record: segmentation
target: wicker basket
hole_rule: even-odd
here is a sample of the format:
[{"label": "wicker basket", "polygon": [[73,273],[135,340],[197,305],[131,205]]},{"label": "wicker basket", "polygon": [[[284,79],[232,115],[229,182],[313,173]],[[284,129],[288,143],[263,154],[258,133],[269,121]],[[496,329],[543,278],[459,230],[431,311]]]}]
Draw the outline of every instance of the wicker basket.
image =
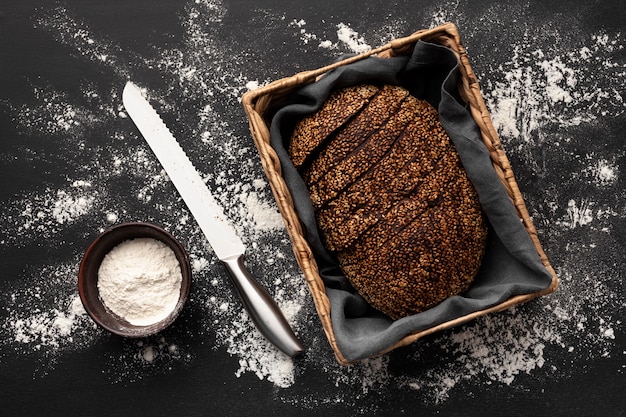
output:
[{"label": "wicker basket", "polygon": [[450,22],[435,28],[416,32],[410,36],[394,40],[383,46],[318,69],[299,73],[294,76],[275,81],[264,87],[245,93],[242,100],[254,141],[259,151],[263,167],[268,179],[291,240],[296,259],[305,277],[326,335],[339,363],[346,366],[350,363],[337,346],[331,320],[330,303],[310,247],[303,235],[303,231],[293,203],[292,197],[281,175],[281,168],[278,156],[270,144],[270,139],[268,114],[285,103],[284,99],[295,89],[307,83],[311,83],[330,70],[374,55],[385,58],[410,54],[419,39],[449,47],[460,59],[461,80],[458,90],[470,109],[472,116],[480,130],[483,142],[490,154],[494,170],[502,182],[516,209],[517,213],[532,241],[543,264],[552,276],[551,284],[544,290],[529,294],[514,296],[499,304],[406,336],[381,354],[411,343],[426,335],[458,325],[488,313],[502,310],[512,306],[555,291],[558,285],[557,277],[543,250],[508,161],[481,94],[479,85],[461,41],[457,27]]}]

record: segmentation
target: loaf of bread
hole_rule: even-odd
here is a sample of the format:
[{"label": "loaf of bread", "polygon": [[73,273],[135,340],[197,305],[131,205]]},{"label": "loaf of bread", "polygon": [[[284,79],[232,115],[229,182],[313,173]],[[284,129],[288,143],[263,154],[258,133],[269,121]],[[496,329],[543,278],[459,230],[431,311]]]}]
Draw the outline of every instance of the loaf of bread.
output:
[{"label": "loaf of bread", "polygon": [[437,111],[425,101],[413,97],[403,88],[395,86],[358,85],[333,92],[319,111],[297,122],[289,146],[290,157],[308,187],[316,218],[326,248],[336,254],[344,274],[359,294],[374,307],[395,320],[431,308],[450,296],[461,294],[467,290],[479,269],[485,246],[487,227],[476,192],[467,177],[455,148],[441,125]]}]

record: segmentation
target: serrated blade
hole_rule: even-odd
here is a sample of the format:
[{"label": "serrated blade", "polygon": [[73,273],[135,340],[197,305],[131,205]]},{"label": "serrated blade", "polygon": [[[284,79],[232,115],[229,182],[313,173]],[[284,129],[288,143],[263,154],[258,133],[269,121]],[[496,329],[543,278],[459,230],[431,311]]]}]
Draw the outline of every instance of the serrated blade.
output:
[{"label": "serrated blade", "polygon": [[245,252],[245,247],[242,241],[228,222],[221,207],[210,192],[202,178],[159,115],[144,98],[140,90],[130,82],[125,85],[122,96],[123,103],[132,120],[144,137],[178,191],[202,230],[218,258],[224,260],[239,256]]},{"label": "serrated blade", "polygon": [[163,121],[134,84],[127,82],[122,94],[122,101],[129,115],[147,142],[167,173],[206,237],[218,258],[222,261],[251,319],[262,334],[272,343],[282,351],[292,357],[299,356],[304,350],[276,303],[267,292],[253,278],[243,262],[245,247],[242,241],[228,222],[221,207],[210,192],[202,178]]}]

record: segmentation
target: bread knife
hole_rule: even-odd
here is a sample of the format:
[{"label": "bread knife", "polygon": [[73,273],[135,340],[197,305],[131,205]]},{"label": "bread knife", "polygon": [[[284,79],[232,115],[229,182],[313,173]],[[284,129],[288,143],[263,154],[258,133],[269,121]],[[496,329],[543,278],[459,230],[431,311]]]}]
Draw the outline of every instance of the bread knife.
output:
[{"label": "bread knife", "polygon": [[284,353],[292,357],[300,355],[304,350],[276,303],[267,292],[252,276],[247,269],[244,262],[245,246],[228,221],[222,209],[179,144],[158,114],[144,97],[138,87],[131,82],[127,82],[122,93],[122,102],[128,114],[154,153],[178,191],[219,259],[225,267],[252,321],[264,337]]}]

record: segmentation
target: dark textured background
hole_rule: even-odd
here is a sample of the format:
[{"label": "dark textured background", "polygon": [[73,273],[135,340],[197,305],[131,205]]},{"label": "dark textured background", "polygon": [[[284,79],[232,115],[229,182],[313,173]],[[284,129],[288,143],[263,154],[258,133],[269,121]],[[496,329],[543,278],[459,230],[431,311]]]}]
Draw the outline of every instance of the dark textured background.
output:
[{"label": "dark textured background", "polygon": [[[485,415],[626,416],[624,394],[626,386],[625,277],[626,216],[624,124],[626,120],[624,100],[626,7],[622,1],[497,2],[323,1],[316,2],[270,1],[91,1],[37,2],[30,0],[0,4],[0,215],[4,224],[0,236],[0,415],[277,415]],[[116,108],[122,86],[129,77],[149,89],[174,131],[200,170],[207,174],[241,169],[243,179],[263,178],[259,161],[248,156],[253,152],[245,117],[236,99],[247,81],[266,82],[327,64],[349,48],[322,49],[318,43],[327,39],[336,42],[337,25],[344,22],[372,46],[445,20],[457,23],[485,95],[508,82],[506,69],[536,68],[533,60],[554,58],[573,70],[578,84],[566,86],[573,100],[544,106],[533,104],[535,86],[522,93],[522,110],[511,117],[521,120],[536,117],[542,124],[516,135],[503,130],[502,140],[550,261],[562,280],[559,292],[499,316],[438,334],[387,355],[382,367],[340,369],[333,359],[309,300],[294,321],[310,352],[295,364],[295,381],[283,388],[248,371],[236,377],[240,359],[208,324],[206,304],[207,281],[224,275],[192,223],[180,226],[184,208],[173,190],[162,177],[150,190],[153,200],[135,198],[143,180],[160,172],[153,162],[134,168],[109,166],[110,156],[143,147],[128,119],[102,113]],[[14,321],[63,306],[58,303],[74,293],[75,272],[83,250],[96,233],[110,224],[102,213],[115,208],[119,220],[146,220],[170,226],[195,255],[211,261],[196,277],[195,297],[175,325],[164,334],[186,353],[147,365],[133,361],[137,343],[112,337],[96,329],[76,330],[58,345],[44,341],[17,342]],[[524,335],[523,318],[539,323],[528,331],[544,333],[545,345],[529,347],[527,360],[545,359],[541,366],[516,373],[510,381],[488,373],[488,366],[474,375],[462,375],[471,362],[447,340],[459,335],[480,334],[483,325],[493,350],[485,354],[495,362],[518,350],[496,340]],[[62,223],[35,219],[38,210],[48,213],[56,190],[74,191],[67,181],[88,178],[102,203],[93,210]],[[287,254],[273,266],[296,277],[298,272],[283,232],[263,234],[263,255],[277,251]],[[248,150],[246,156],[221,159],[211,152],[224,149],[196,139],[207,128]],[[187,63],[197,79],[209,80],[214,96],[205,97],[201,86],[180,76],[181,68],[169,68],[166,62]],[[68,104],[79,113],[80,124],[67,129],[55,125],[55,115],[68,113]],[[271,285],[276,269],[265,266],[261,256],[250,260]],[[589,171],[599,160],[609,168],[608,177]],[[233,203],[226,211],[236,217],[237,190],[229,189]],[[35,217],[27,229],[23,207],[31,207]],[[457,377],[448,388],[438,372]],[[592,45],[591,58],[576,53]],[[198,122],[200,108],[206,108],[206,121]],[[230,287],[223,286],[224,298],[231,300]],[[270,201],[268,186],[259,192]],[[114,169],[123,170],[121,175],[104,174]],[[96,41],[85,42],[84,30]],[[533,85],[550,82],[536,77]],[[533,109],[549,113],[532,116]],[[190,21],[204,27],[190,29]],[[97,100],[83,92],[97,92]],[[562,119],[581,119],[569,124]]]}]

